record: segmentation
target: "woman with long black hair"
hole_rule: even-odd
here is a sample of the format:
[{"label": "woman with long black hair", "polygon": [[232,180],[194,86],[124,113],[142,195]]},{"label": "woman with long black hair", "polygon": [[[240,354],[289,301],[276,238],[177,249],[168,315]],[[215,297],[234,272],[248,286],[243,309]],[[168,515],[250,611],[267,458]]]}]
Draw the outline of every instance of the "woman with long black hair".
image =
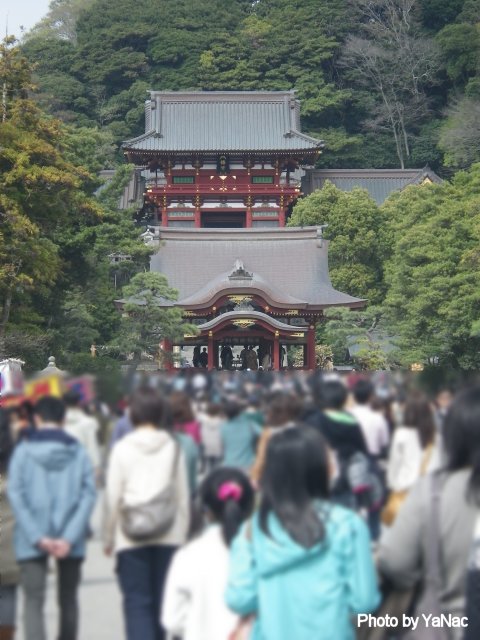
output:
[{"label": "woman with long black hair", "polygon": [[321,436],[313,428],[300,426],[278,433],[269,443],[260,485],[262,494],[259,511],[237,536],[232,546],[229,582],[226,595],[228,606],[242,617],[256,615],[252,638],[264,640],[312,640],[321,636],[323,640],[352,640],[356,636],[351,618],[356,614],[375,610],[379,600],[367,526],[354,512],[329,501],[329,460],[326,446]]}]

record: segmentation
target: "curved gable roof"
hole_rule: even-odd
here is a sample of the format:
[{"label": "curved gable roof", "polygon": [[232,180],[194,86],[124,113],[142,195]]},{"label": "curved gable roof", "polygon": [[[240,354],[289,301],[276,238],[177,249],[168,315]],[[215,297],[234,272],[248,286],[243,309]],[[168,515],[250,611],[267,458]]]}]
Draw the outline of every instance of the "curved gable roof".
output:
[{"label": "curved gable roof", "polygon": [[280,331],[288,333],[306,333],[306,328],[290,325],[280,321],[264,313],[256,311],[241,311],[235,310],[223,314],[197,327],[202,331],[207,331],[215,328],[220,325],[229,323],[239,319],[259,320],[265,322],[273,328]]},{"label": "curved gable roof", "polygon": [[[160,244],[158,251],[151,258],[151,270],[162,273],[167,277],[170,286],[179,290],[179,305],[202,305],[210,294],[220,292],[223,285],[248,293],[252,288],[257,287],[285,306],[324,308],[331,306],[361,307],[365,301],[335,290],[331,283],[328,271],[328,242],[321,237],[321,231],[318,227],[263,229],[180,229],[179,228],[158,228]],[[231,278],[236,262],[240,262],[252,278]]]}]

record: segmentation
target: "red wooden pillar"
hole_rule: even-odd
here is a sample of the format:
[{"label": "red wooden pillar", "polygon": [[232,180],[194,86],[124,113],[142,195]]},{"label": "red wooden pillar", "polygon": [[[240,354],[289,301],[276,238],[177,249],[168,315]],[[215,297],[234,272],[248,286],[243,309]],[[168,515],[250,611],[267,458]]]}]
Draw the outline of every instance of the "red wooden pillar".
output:
[{"label": "red wooden pillar", "polygon": [[207,347],[208,351],[208,363],[207,367],[209,371],[213,370],[215,366],[214,351],[214,341],[212,332],[209,332],[208,337],[208,343]]},{"label": "red wooden pillar", "polygon": [[307,370],[314,370],[316,367],[316,356],[315,352],[316,340],[315,324],[311,324],[309,327],[307,337]]},{"label": "red wooden pillar", "polygon": [[[195,223],[194,221],[195,228],[201,228],[201,199],[199,194],[198,193],[195,197],[194,201],[195,209],[194,217]],[[197,171],[197,176],[198,174],[198,169]]]},{"label": "red wooden pillar", "polygon": [[279,202],[279,226],[284,228],[285,224],[285,199],[283,195],[283,193],[280,197]]},{"label": "red wooden pillar", "polygon": [[248,195],[245,201],[246,209],[246,227],[248,228],[252,227],[252,206],[254,202],[254,200],[251,195]]},{"label": "red wooden pillar", "polygon": [[168,222],[167,203],[167,199],[163,197],[162,214],[162,227],[168,227]]},{"label": "red wooden pillar", "polygon": [[276,330],[275,334],[273,346],[273,370],[275,371],[279,371],[280,369],[280,349],[279,334]]},{"label": "red wooden pillar", "polygon": [[171,341],[167,339],[163,339],[162,348],[166,356],[165,361],[165,367],[167,371],[171,371],[174,369],[173,362],[173,346]]}]

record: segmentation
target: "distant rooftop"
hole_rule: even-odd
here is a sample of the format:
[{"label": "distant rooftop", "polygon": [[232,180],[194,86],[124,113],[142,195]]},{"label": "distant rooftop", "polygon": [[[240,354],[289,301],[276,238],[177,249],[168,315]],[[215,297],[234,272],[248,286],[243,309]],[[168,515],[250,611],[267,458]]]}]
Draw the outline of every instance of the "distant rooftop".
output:
[{"label": "distant rooftop", "polygon": [[429,166],[422,169],[318,169],[308,170],[302,181],[302,191],[307,195],[318,189],[322,188],[327,180],[343,191],[350,191],[356,187],[366,188],[377,204],[382,204],[393,192],[401,190],[412,184],[439,183],[443,181]]},{"label": "distant rooftop", "polygon": [[293,91],[251,92],[165,92],[151,91],[145,106],[145,134],[124,142],[123,147],[128,157],[184,152],[278,151],[294,153],[315,153],[324,146],[321,141],[300,132],[300,105]]}]

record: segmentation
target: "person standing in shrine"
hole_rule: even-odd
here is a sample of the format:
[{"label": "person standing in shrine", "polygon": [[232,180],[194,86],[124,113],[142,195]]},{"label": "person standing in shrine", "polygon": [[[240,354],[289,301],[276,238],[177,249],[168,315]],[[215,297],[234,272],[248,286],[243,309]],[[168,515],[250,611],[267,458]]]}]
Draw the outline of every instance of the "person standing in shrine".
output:
[{"label": "person standing in shrine", "polygon": [[261,360],[262,366],[265,371],[267,371],[271,369],[271,356],[269,351],[266,351]]},{"label": "person standing in shrine", "polygon": [[208,366],[208,355],[207,348],[203,348],[203,349],[199,357],[199,359],[200,367],[206,369]]},{"label": "person standing in shrine", "polygon": [[253,371],[259,370],[258,369],[258,362],[257,355],[252,346],[251,345],[248,349],[246,357],[247,368]]},{"label": "person standing in shrine", "polygon": [[200,361],[200,346],[196,345],[198,346],[194,346],[192,363],[194,368],[197,368],[201,366]]},{"label": "person standing in shrine", "polygon": [[240,354],[241,366],[241,370],[246,370],[248,367],[247,361],[248,349],[248,345],[244,345],[244,347],[241,352]]},{"label": "person standing in shrine", "polygon": [[225,344],[222,348],[220,356],[222,367],[222,369],[226,370],[230,370],[232,368],[233,354],[232,350],[230,346]]}]

